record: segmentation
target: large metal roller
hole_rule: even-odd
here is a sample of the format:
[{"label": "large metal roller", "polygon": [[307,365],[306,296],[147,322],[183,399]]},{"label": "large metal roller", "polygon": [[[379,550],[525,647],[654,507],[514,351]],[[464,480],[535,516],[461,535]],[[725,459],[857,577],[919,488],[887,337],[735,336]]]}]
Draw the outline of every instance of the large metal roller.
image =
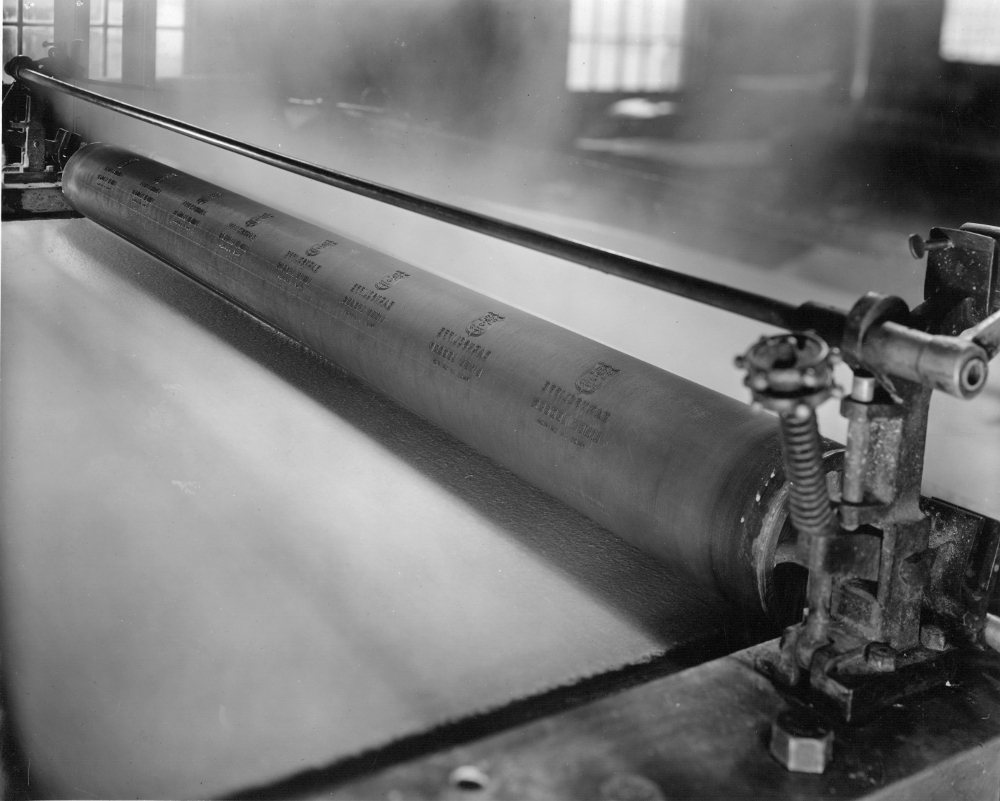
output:
[{"label": "large metal roller", "polygon": [[[64,193],[78,211],[218,292],[649,553],[685,570],[748,608],[760,608],[781,523],[782,461],[776,419],[706,388],[328,231],[131,152],[104,144],[90,144],[75,154],[64,170]],[[683,343],[664,343],[664,347],[689,347]]]}]

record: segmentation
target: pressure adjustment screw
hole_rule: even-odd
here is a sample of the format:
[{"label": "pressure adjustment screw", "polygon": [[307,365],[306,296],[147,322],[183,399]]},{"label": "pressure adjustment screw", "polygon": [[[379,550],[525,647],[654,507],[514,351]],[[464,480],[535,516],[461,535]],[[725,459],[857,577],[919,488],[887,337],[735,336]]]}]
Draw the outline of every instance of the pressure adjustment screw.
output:
[{"label": "pressure adjustment screw", "polygon": [[799,533],[806,537],[825,534],[833,528],[834,518],[822,463],[822,451],[814,409],[834,393],[832,354],[826,342],[813,333],[790,333],[762,338],[735,362],[748,371],[744,384],[750,388],[754,403],[777,413],[781,420],[781,434],[787,477],[791,484],[789,502],[792,521]]},{"label": "pressure adjustment screw", "polygon": [[953,244],[951,240],[946,238],[931,240],[925,240],[918,234],[912,234],[908,239],[908,244],[910,252],[914,259],[921,259],[928,252],[944,250],[952,248]]}]

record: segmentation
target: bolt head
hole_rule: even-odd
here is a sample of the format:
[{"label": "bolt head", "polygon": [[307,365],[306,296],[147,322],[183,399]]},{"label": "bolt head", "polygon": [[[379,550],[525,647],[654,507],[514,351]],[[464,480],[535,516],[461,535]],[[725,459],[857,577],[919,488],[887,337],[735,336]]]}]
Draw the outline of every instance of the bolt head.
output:
[{"label": "bolt head", "polygon": [[806,710],[795,710],[781,711],[772,725],[772,733],[770,747],[771,754],[790,771],[801,773],[822,774],[832,759],[834,732]]}]

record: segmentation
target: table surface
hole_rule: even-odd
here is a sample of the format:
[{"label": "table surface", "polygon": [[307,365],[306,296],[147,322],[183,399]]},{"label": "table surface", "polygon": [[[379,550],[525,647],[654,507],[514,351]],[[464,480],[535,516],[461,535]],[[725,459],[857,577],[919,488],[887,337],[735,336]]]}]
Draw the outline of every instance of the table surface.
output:
[{"label": "table surface", "polygon": [[[263,784],[573,682],[669,653],[724,625],[725,607],[594,524],[167,267],[87,220],[4,222],[0,402],[3,654],[9,706],[35,793],[80,797],[205,797]],[[384,226],[386,250],[719,390],[743,397],[731,357],[764,331],[763,326],[503,245],[424,222],[416,233]],[[976,403],[935,399],[925,491],[1000,517],[1000,384],[995,376]],[[637,241],[638,255],[689,266],[705,276],[847,305],[847,296],[793,275],[762,275],[747,267],[660,243]],[[826,408],[823,430],[842,437],[835,409]],[[590,236],[614,247],[616,232],[593,229]],[[341,211],[358,223],[364,206]]]}]

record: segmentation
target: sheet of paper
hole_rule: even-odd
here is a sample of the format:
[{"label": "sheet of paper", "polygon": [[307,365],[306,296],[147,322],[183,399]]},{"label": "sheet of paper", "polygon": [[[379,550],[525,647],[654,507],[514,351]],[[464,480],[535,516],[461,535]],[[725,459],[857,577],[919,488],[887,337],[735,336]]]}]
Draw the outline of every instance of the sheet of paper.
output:
[{"label": "sheet of paper", "polygon": [[60,797],[206,797],[265,783],[592,675],[651,658],[709,632],[723,621],[717,603],[605,531],[88,220],[4,223],[2,303],[2,570],[4,661],[10,705],[34,789]]}]

